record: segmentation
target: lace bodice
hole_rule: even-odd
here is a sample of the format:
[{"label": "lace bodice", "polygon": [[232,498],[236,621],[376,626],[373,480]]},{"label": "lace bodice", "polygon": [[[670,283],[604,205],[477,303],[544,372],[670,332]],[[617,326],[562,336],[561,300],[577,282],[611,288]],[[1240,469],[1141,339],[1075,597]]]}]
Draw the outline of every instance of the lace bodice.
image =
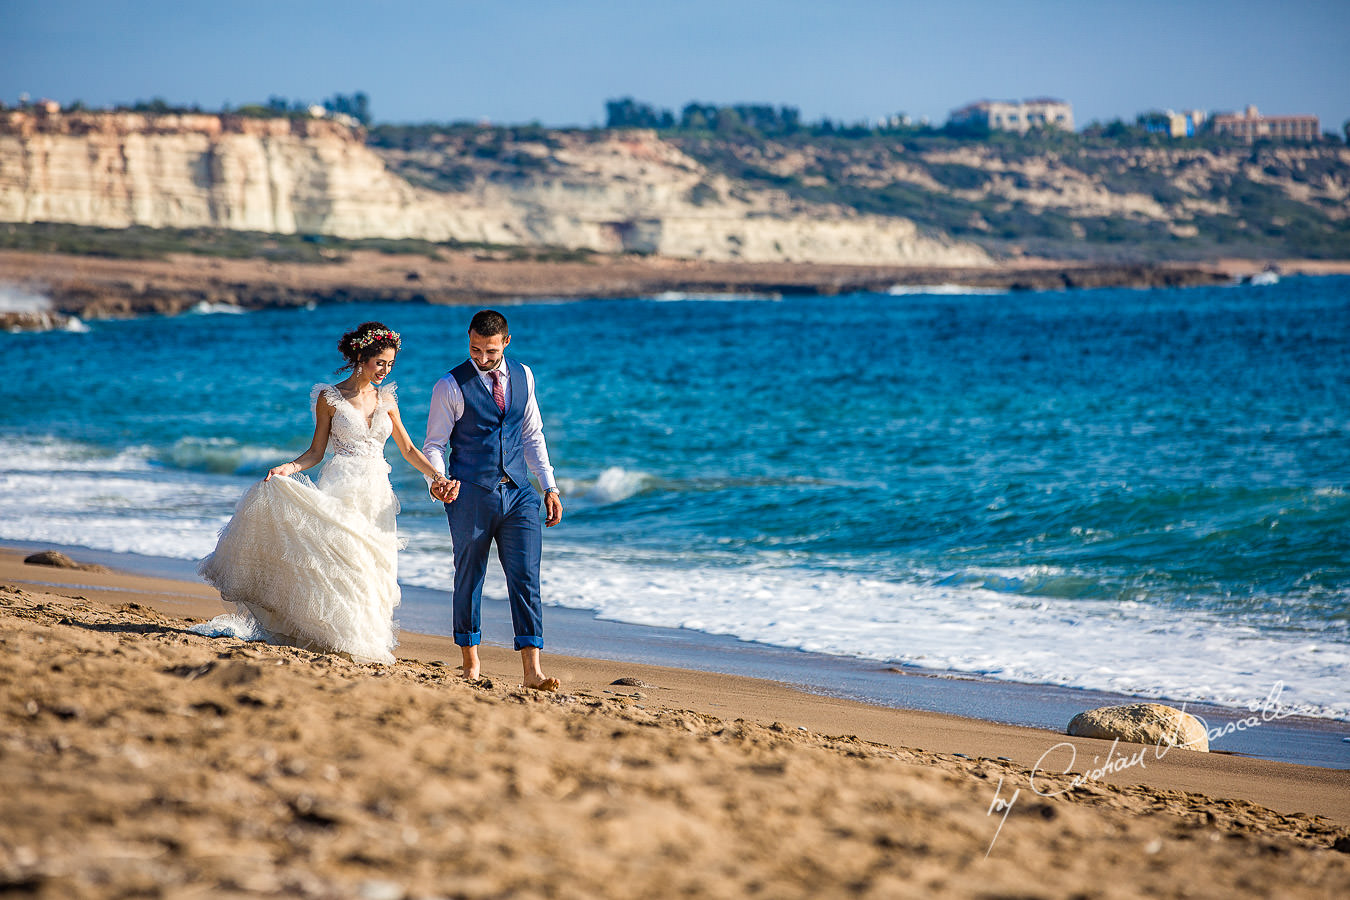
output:
[{"label": "lace bodice", "polygon": [[392,434],[392,420],[388,412],[397,402],[395,384],[389,383],[378,387],[379,400],[369,426],[360,410],[342,396],[334,385],[316,384],[311,393],[311,406],[322,396],[334,410],[327,449],[337,456],[352,456],[384,460],[384,444]]}]

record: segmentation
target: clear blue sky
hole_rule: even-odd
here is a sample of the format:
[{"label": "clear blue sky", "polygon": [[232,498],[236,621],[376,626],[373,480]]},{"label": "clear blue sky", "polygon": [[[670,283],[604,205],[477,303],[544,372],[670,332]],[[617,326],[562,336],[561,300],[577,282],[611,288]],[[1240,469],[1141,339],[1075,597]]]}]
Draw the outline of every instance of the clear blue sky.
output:
[{"label": "clear blue sky", "polygon": [[901,111],[942,123],[952,109],[979,98],[1061,97],[1073,102],[1078,126],[1157,108],[1237,109],[1254,102],[1266,113],[1315,113],[1334,132],[1350,117],[1350,3],[1345,0],[1113,0],[950,0],[911,2],[872,0],[707,0],[392,2],[325,0],[122,2],[115,0],[0,0],[0,100],[13,105],[21,94],[100,106],[153,98],[208,108],[264,101],[272,94],[310,101],[365,90],[377,122],[488,120],[500,123],[603,124],[605,100],[627,95],[678,111],[688,100],[716,103],[757,102],[798,106],[806,119],[871,120]]}]

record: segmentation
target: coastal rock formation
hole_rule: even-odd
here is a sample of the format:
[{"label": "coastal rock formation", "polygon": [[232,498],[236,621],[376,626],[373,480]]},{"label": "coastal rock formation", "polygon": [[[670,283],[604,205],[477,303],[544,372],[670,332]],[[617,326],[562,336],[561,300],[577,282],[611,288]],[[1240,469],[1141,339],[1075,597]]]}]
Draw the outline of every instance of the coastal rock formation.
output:
[{"label": "coastal rock formation", "polygon": [[95,564],[80,564],[67,555],[58,551],[40,551],[24,558],[24,563],[30,565],[37,565],[84,571],[99,572],[108,572],[108,568]]},{"label": "coastal rock formation", "polygon": [[22,110],[0,113],[0,222],[56,222],[100,227],[221,228],[283,234],[329,235],[346,238],[407,238],[530,247],[551,246],[715,261],[949,265],[976,266],[989,262],[983,249],[920,229],[906,217],[863,215],[846,206],[803,202],[776,191],[747,190],[651,134],[612,133],[560,136],[549,145],[516,150],[517,171],[509,178],[468,178],[453,192],[412,184],[363,142],[362,132],[325,120],[252,118],[206,114],[56,113]]},{"label": "coastal rock formation", "polygon": [[80,330],[78,320],[66,315],[48,310],[24,311],[6,310],[0,307],[0,331],[12,332],[33,331]]},{"label": "coastal rock formation", "polygon": [[69,317],[54,310],[50,298],[41,293],[20,288],[0,277],[0,330],[9,332],[28,331],[46,331],[69,327],[72,321]]},{"label": "coastal rock formation", "polygon": [[375,162],[350,129],[323,120],[263,120],[229,116],[114,113],[47,115],[9,112],[0,125],[0,220],[15,222],[60,222],[114,228],[136,225],[177,228],[212,227],[263,232],[405,237],[416,228],[418,192]]},{"label": "coastal rock formation", "polygon": [[[82,320],[150,314],[172,315],[191,310],[286,308],[334,302],[404,302],[489,305],[521,298],[629,298],[673,294],[828,295],[929,285],[956,285],[1005,290],[1056,290],[1097,287],[1172,287],[1229,283],[1231,275],[1204,267],[1127,265],[1012,267],[853,266],[799,263],[708,262],[628,255],[564,261],[509,258],[515,253],[439,249],[436,258],[397,256],[364,249],[317,264],[174,254],[164,259],[123,259],[0,250],[0,301],[6,284],[30,285],[29,301],[41,300],[47,323],[32,318],[7,320],[0,302],[0,328],[83,327]],[[40,308],[28,301],[23,310]]]},{"label": "coastal rock formation", "polygon": [[1175,708],[1160,704],[1146,703],[1097,708],[1078,714],[1069,723],[1066,733],[1071,736],[1095,738],[1161,746],[1174,746],[1208,753],[1209,748],[1206,730],[1198,719]]},{"label": "coastal rock formation", "polygon": [[750,189],[773,188],[797,197],[831,196],[877,213],[895,212],[928,227],[996,251],[1059,258],[1125,259],[1276,258],[1346,258],[1350,250],[1350,148],[1334,140],[1305,144],[1230,145],[1184,141],[1154,143],[1086,136],[1010,143],[911,135],[890,140],[812,141],[778,139],[746,140],[720,136],[676,138],[677,146],[715,171],[733,172]]}]

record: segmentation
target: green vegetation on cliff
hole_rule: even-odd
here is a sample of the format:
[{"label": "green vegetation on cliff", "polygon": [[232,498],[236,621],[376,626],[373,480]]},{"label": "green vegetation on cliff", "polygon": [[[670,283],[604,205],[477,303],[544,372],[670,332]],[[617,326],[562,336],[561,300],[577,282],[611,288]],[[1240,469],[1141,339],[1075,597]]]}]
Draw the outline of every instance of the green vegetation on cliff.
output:
[{"label": "green vegetation on cliff", "polygon": [[[654,135],[705,168],[708,176],[686,198],[699,207],[717,203],[723,192],[771,191],[806,203],[834,205],[861,213],[909,218],[923,227],[976,243],[996,254],[1015,253],[1102,260],[1202,260],[1225,256],[1350,258],[1350,149],[1340,143],[1249,145],[1216,139],[1172,140],[1119,124],[1090,127],[1082,133],[976,134],[900,126],[887,130],[799,125],[790,111],[762,108],[732,109],[737,127],[728,127],[726,111],[709,124],[710,111],[690,104],[671,128],[658,128]],[[483,183],[572,178],[566,160],[556,151],[568,141],[600,141],[625,132],[603,129],[555,131],[537,127],[377,125],[367,140],[393,170],[419,186],[446,192],[463,192]],[[642,121],[647,111],[623,113]],[[730,187],[712,186],[721,177]]]},{"label": "green vegetation on cliff", "polygon": [[329,236],[276,234],[215,228],[176,229],[135,226],[124,228],[106,228],[39,222],[0,225],[0,249],[66,253],[110,258],[155,259],[178,253],[241,259],[263,259],[279,262],[302,262],[321,263],[339,261],[353,250],[375,250],[386,253],[436,256],[436,245],[425,241],[378,239],[346,240]]},{"label": "green vegetation on cliff", "polygon": [[365,250],[394,255],[410,255],[438,259],[440,249],[478,251],[499,259],[546,262],[588,262],[595,255],[589,251],[546,247],[538,248],[452,241],[439,244],[417,239],[346,239],[325,235],[280,234],[213,228],[174,229],[145,227],[105,228],[58,223],[0,223],[0,249],[81,255],[118,259],[162,259],[174,253],[234,259],[261,259],[273,262],[332,263],[345,261],[352,252]]},{"label": "green vegetation on cliff", "polygon": [[999,253],[1014,250],[1064,258],[1136,258],[1203,259],[1224,256],[1350,258],[1350,150],[1340,145],[1124,146],[1090,136],[1056,134],[1020,139],[1010,135],[987,141],[959,140],[944,136],[854,139],[819,137],[754,141],[713,137],[671,138],[676,145],[709,168],[751,187],[779,190],[807,201],[835,203],[866,213],[902,216]]}]

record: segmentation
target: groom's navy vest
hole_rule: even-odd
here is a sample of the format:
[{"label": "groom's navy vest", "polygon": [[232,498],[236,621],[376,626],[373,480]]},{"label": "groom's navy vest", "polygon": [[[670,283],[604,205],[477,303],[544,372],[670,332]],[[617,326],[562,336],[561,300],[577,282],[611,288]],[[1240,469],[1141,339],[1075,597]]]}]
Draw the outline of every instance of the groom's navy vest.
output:
[{"label": "groom's navy vest", "polygon": [[508,475],[517,486],[528,486],[528,471],[524,455],[522,427],[528,396],[528,387],[522,367],[503,360],[502,365],[510,378],[510,401],[504,413],[499,410],[490,390],[484,383],[472,361],[468,359],[450,372],[460,387],[465,408],[450,434],[450,477],[492,490]]}]

